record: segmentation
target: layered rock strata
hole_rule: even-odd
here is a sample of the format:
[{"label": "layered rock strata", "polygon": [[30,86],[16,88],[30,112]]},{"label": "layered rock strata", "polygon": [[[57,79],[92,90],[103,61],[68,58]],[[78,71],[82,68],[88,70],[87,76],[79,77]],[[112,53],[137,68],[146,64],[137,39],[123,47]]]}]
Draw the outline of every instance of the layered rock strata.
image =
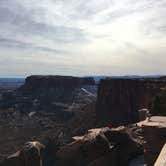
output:
[{"label": "layered rock strata", "polygon": [[130,124],[139,121],[139,115],[138,110],[145,108],[151,109],[153,101],[156,95],[161,92],[161,90],[165,88],[166,86],[166,79],[162,78],[163,79],[107,79],[101,80],[98,91],[98,95],[96,107],[96,112],[98,120],[102,124],[107,125],[111,124],[112,126],[116,126]]}]

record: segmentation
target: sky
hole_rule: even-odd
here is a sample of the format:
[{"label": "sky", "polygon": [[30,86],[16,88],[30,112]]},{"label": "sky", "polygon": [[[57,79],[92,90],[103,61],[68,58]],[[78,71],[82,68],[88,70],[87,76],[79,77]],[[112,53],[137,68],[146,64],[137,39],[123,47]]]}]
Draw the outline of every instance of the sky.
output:
[{"label": "sky", "polygon": [[78,76],[87,75],[129,75],[137,74],[141,75],[154,74],[166,74],[166,0],[78,0],[0,0],[0,77],[23,77],[34,74],[69,75],[74,75]]}]

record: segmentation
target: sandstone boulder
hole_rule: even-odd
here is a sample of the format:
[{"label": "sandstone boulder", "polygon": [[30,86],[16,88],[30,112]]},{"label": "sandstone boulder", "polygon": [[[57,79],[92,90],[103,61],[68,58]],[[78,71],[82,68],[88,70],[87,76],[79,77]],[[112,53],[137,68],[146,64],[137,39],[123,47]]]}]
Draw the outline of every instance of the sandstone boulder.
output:
[{"label": "sandstone boulder", "polygon": [[61,148],[60,149],[57,153],[58,164],[61,166],[109,166],[111,165],[122,166],[128,165],[130,160],[136,156],[140,154],[142,154],[142,146],[140,142],[135,140],[131,135],[130,131],[124,127],[119,127],[121,128],[112,129],[106,128],[102,128],[90,130],[89,131],[85,136],[79,137],[74,137],[75,141]]},{"label": "sandstone boulder", "polygon": [[38,142],[30,142],[26,143],[24,147],[19,151],[12,155],[6,158],[0,165],[1,166],[42,166],[41,152],[44,148],[44,145],[43,145]]}]

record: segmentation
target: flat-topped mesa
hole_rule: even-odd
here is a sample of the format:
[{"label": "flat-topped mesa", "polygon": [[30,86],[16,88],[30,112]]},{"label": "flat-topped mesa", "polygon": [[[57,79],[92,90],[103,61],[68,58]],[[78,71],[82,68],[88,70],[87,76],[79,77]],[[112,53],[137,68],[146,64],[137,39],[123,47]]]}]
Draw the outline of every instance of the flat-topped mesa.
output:
[{"label": "flat-topped mesa", "polygon": [[107,79],[101,80],[98,91],[98,97],[96,106],[96,110],[98,121],[104,124],[115,126],[124,125],[136,122],[139,120],[138,110],[144,108],[151,108],[153,99],[154,99],[155,95],[159,93],[162,89],[166,87],[166,79],[162,79],[161,78],[157,79]]},{"label": "flat-topped mesa", "polygon": [[94,85],[94,83],[93,78],[84,78],[68,76],[39,76],[36,75],[32,76],[26,77],[25,84],[18,89],[16,91],[20,93],[20,94],[34,96],[38,98],[40,96],[56,97],[54,98],[56,99],[65,99],[66,97],[66,100],[70,99],[73,95],[75,89],[80,87],[83,85]]},{"label": "flat-topped mesa", "polygon": [[19,90],[25,93],[31,93],[35,91],[39,91],[44,89],[46,90],[52,88],[57,88],[55,87],[61,88],[59,87],[67,88],[71,88],[71,89],[79,86],[80,84],[80,79],[76,77],[62,76],[30,76],[26,78],[25,83]]},{"label": "flat-topped mesa", "polygon": [[26,93],[32,93],[30,92],[46,89],[47,91],[47,87],[49,89],[58,88],[62,88],[73,90],[75,88],[79,87],[81,85],[94,85],[95,83],[94,79],[92,78],[83,78],[68,76],[41,76],[33,75],[35,76],[30,76],[26,78],[25,83],[20,89],[22,91]]},{"label": "flat-topped mesa", "polygon": [[[166,117],[164,116],[153,116],[148,119],[150,120],[141,121],[143,122],[138,123],[138,126],[142,126],[143,131],[144,145],[144,159],[147,166],[153,166],[151,165],[158,166],[162,166],[161,162],[162,164],[163,162],[163,166],[165,161],[163,160],[162,161],[161,155],[157,162],[155,165],[155,162],[157,159],[163,147],[166,142]],[[166,157],[164,155],[164,157],[163,159]],[[158,163],[160,163],[161,164],[156,164]]]}]

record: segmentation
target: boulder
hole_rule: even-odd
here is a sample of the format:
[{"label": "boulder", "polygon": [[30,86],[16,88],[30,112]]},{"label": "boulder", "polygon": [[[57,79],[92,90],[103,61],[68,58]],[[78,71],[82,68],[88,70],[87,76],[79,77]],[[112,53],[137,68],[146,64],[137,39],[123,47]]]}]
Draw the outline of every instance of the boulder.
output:
[{"label": "boulder", "polygon": [[25,144],[23,148],[19,151],[12,155],[11,155],[4,160],[0,165],[1,166],[42,166],[41,152],[44,148],[44,145],[40,144],[42,143],[36,142],[29,142]]},{"label": "boulder", "polygon": [[113,129],[105,128],[100,128],[91,130],[85,135],[81,137],[74,137],[75,141],[61,148],[60,149],[56,154],[58,160],[58,165],[63,166],[102,166],[107,166],[111,165],[122,166],[128,165],[130,160],[136,156],[143,153],[142,149],[142,145],[139,141],[135,141],[132,137],[129,131],[129,130],[124,127],[120,127],[120,128]]}]

